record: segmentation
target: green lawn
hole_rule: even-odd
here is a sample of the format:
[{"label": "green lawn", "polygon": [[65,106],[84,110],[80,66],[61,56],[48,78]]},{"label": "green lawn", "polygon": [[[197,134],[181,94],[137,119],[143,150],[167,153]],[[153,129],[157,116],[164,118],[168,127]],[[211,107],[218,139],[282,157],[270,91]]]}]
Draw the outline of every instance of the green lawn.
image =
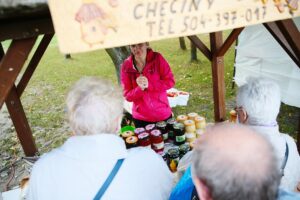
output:
[{"label": "green lawn", "polygon": [[[111,80],[117,84],[117,80],[113,64],[109,57],[104,50],[100,50],[92,52],[72,55],[72,59],[65,59],[63,54],[59,52],[56,38],[54,38],[46,52],[22,97],[23,105],[40,151],[42,153],[46,152],[54,148],[63,143],[70,133],[65,118],[65,96],[70,86],[82,76],[100,76]],[[184,51],[180,49],[178,39],[169,39],[150,43],[151,47],[155,50],[160,52],[168,61],[175,75],[176,83],[176,88],[182,90],[190,92],[190,99],[187,107],[174,107],[174,115],[196,112],[206,117],[208,121],[213,121],[213,106],[212,87],[211,68],[210,63],[202,54],[198,53],[198,62],[190,63],[190,50]],[[297,130],[297,125],[299,113],[299,109],[283,105],[281,114],[279,118],[280,124],[282,131],[287,132],[295,137]],[[236,89],[231,89],[231,83],[233,74],[234,50],[232,47],[225,57],[226,102],[227,109],[233,109]],[[22,152],[13,128],[6,131],[8,136],[4,140],[0,140],[1,152],[10,152],[12,145],[16,147],[18,153]],[[201,35],[201,37],[207,44],[208,40],[207,35]],[[4,42],[4,47],[8,48],[9,42]],[[186,38],[186,43],[189,48],[189,42]]]}]

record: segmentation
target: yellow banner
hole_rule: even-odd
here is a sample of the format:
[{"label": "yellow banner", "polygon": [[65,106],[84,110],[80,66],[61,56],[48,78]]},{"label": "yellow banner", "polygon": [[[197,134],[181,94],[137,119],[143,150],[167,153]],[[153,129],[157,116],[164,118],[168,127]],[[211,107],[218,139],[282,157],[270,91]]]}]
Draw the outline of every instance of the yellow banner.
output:
[{"label": "yellow banner", "polygon": [[174,37],[185,36],[218,31],[222,30],[235,28],[255,24],[300,16],[300,12],[298,8],[298,0],[48,0],[49,5],[55,29],[58,39],[60,50],[64,53],[73,53],[89,51],[97,49],[119,46]]}]

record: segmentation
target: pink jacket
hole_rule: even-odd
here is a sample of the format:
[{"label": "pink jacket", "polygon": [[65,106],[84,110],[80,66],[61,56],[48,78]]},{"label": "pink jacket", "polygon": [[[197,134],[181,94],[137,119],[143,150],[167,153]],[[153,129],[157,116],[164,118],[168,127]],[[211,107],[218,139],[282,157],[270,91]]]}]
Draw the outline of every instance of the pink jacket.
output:
[{"label": "pink jacket", "polygon": [[168,102],[166,90],[167,90],[173,87],[175,83],[174,77],[169,65],[162,55],[149,49],[147,52],[146,64],[143,70],[142,75],[148,78],[149,85],[147,89],[143,91],[138,86],[136,82],[136,78],[141,74],[134,68],[133,61],[133,55],[130,56],[123,62],[121,72],[121,80],[124,93],[123,94],[127,101],[133,102],[133,107],[132,114],[135,119],[141,120],[149,122],[156,122],[161,121],[166,119],[170,116],[172,112]]}]

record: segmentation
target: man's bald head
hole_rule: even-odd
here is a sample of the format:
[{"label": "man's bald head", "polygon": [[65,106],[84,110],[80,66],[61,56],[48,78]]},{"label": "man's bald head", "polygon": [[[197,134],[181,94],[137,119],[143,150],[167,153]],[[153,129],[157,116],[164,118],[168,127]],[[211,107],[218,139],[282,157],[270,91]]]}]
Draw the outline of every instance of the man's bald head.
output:
[{"label": "man's bald head", "polygon": [[243,126],[233,125],[228,124],[226,125],[218,125],[208,129],[203,137],[199,139],[195,146],[193,165],[193,170],[194,176],[205,184],[210,192],[211,197],[215,200],[232,199],[265,199],[275,199],[280,179],[279,171],[276,164],[276,159],[271,146],[264,137]]}]

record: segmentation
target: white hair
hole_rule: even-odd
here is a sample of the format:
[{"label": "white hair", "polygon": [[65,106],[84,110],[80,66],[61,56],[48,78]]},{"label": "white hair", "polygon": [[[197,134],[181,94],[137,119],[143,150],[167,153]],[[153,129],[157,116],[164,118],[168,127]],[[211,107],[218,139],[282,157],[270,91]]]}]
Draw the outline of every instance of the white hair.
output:
[{"label": "white hair", "polygon": [[122,93],[120,88],[115,86],[110,82],[106,80],[94,77],[85,77],[76,82],[69,92],[67,96],[66,103],[67,105],[69,122],[72,129],[76,135],[88,135],[106,133],[115,133],[116,129],[119,125],[118,122],[119,122],[123,112],[123,100]]},{"label": "white hair", "polygon": [[278,188],[280,183],[280,173],[277,164],[277,159],[272,146],[263,136],[256,133],[252,130],[245,126],[228,124],[216,125],[207,129],[205,134],[197,140],[193,150],[192,171],[193,178],[201,180],[208,188],[213,200],[229,200],[233,199],[254,200],[273,200],[277,195]]},{"label": "white hair", "polygon": [[238,107],[243,107],[247,113],[248,117],[248,122],[250,125],[261,124],[269,124],[276,123],[276,119],[279,112],[281,100],[280,91],[279,86],[273,81],[266,78],[259,77],[253,78],[255,77],[247,77],[247,83],[241,86],[238,90],[237,99],[236,99]]}]

